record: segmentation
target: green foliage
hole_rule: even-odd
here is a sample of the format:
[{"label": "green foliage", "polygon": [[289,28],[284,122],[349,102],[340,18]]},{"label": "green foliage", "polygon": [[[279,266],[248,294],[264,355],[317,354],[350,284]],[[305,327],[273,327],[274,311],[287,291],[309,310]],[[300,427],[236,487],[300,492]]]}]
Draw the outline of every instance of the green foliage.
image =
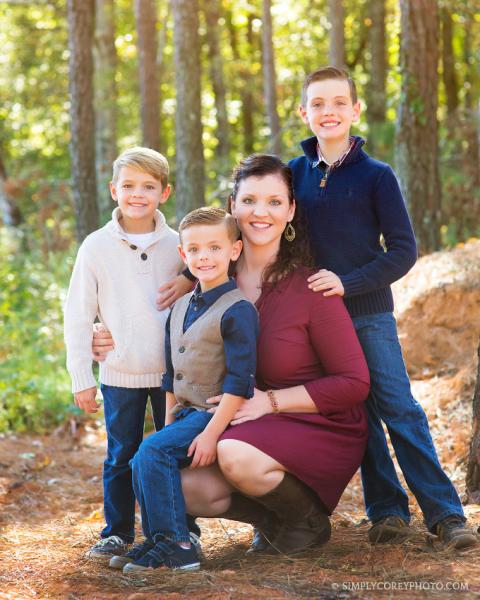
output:
[{"label": "green foliage", "polygon": [[20,235],[10,235],[3,231],[0,240],[0,277],[2,284],[0,295],[0,431],[43,431],[62,421],[72,409],[72,400],[69,379],[65,369],[65,355],[62,331],[62,305],[65,287],[73,261],[68,253],[50,254],[46,263],[39,252],[27,253],[24,248],[24,238]]}]

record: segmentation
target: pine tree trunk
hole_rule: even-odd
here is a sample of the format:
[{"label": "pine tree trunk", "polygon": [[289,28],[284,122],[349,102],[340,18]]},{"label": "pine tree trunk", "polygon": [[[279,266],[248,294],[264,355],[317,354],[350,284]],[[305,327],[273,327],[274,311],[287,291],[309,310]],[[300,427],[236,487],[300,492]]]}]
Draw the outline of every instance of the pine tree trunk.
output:
[{"label": "pine tree trunk", "polygon": [[328,0],[330,29],[329,44],[329,61],[330,65],[338,67],[345,68],[346,64],[345,49],[344,22],[344,11],[343,0]]},{"label": "pine tree trunk", "polygon": [[[242,91],[242,122],[244,138],[244,151],[246,155],[252,154],[254,150],[255,132],[255,126],[254,121],[255,107],[254,96],[252,90],[253,76],[248,66],[244,70],[244,87]],[[254,38],[253,25],[254,15],[250,14],[247,20],[247,30],[246,35],[249,52],[253,55],[254,49]]]},{"label": "pine tree trunk", "polygon": [[263,0],[262,29],[262,60],[264,84],[264,95],[267,114],[268,124],[270,131],[270,141],[271,151],[278,155],[281,153],[281,133],[277,107],[276,79],[272,31],[271,4],[271,0]]},{"label": "pine tree trunk", "polygon": [[156,26],[157,18],[155,0],[135,0],[134,4],[137,33],[137,41],[139,76],[140,80],[141,111],[142,145],[156,150],[160,150],[160,108],[159,89],[157,73],[157,35]]},{"label": "pine tree trunk", "polygon": [[371,154],[375,155],[378,146],[377,137],[381,136],[381,128],[385,121],[386,111],[386,73],[387,69],[386,46],[385,19],[385,0],[370,0],[368,12],[372,21],[369,33],[369,41],[371,58],[370,67],[370,75],[366,88],[367,116],[369,127],[368,147]]},{"label": "pine tree trunk", "polygon": [[437,2],[433,0],[400,0],[401,14],[401,44],[400,55],[402,79],[402,88],[398,116],[398,139],[397,150],[398,172],[403,193],[408,204],[421,253],[431,252],[439,248],[440,236],[440,220],[441,198],[438,164],[437,88],[438,84],[438,19]]},{"label": "pine tree trunk", "polygon": [[442,32],[442,55],[443,77],[447,102],[447,109],[449,117],[455,116],[458,105],[458,86],[455,71],[455,61],[453,49],[453,26],[451,14],[447,7],[441,8]]},{"label": "pine tree trunk", "polygon": [[478,350],[478,363],[476,384],[472,404],[473,411],[472,428],[472,436],[470,444],[469,455],[467,466],[466,487],[466,491],[469,502],[480,504],[480,344]]},{"label": "pine tree trunk", "polygon": [[229,134],[230,128],[228,118],[226,99],[226,89],[224,79],[224,68],[219,36],[219,29],[220,7],[218,0],[203,0],[203,11],[205,16],[206,26],[206,37],[209,54],[210,77],[212,84],[215,100],[216,118],[217,124],[216,135],[218,142],[216,149],[217,160],[224,166],[219,171],[224,172],[230,168],[229,160],[230,148],[230,143]]},{"label": "pine tree trunk", "polygon": [[172,0],[172,4],[174,23],[174,53],[176,89],[177,93],[176,100],[176,208],[177,219],[181,219],[185,214],[193,209],[204,205],[204,164],[202,134],[201,107],[201,80],[200,47],[198,35],[198,0]]},{"label": "pine tree trunk", "polygon": [[115,79],[117,62],[115,43],[115,25],[114,0],[96,0],[95,39],[95,50],[94,54],[95,64],[95,118],[96,140],[96,172],[98,209],[101,223],[105,222],[110,218],[114,205],[110,193],[108,185],[112,175],[112,164],[117,155],[117,88]]},{"label": "pine tree trunk", "polygon": [[92,50],[94,30],[94,0],[68,0],[69,52],[70,50],[69,67],[71,134],[72,191],[75,206],[77,239],[80,243],[88,234],[98,228],[98,211],[96,199],[95,136],[93,101],[93,63]]}]

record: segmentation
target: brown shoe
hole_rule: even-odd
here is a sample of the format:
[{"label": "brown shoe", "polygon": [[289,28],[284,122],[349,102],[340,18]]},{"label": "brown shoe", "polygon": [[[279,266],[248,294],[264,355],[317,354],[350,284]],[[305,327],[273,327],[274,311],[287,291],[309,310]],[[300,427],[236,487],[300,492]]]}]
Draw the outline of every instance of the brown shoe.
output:
[{"label": "brown shoe", "polygon": [[274,513],[282,524],[280,529],[271,542],[271,546],[277,551],[286,554],[293,554],[301,552],[315,545],[325,544],[331,537],[331,529],[329,518],[326,510],[313,490],[289,473],[285,473],[284,477],[278,486],[268,493],[260,497],[255,497],[255,500]]},{"label": "brown shoe", "polygon": [[473,546],[478,545],[478,537],[472,529],[467,528],[463,519],[456,515],[450,515],[435,525],[435,532],[440,540],[447,548],[462,549]]},{"label": "brown shoe", "polygon": [[391,515],[393,516],[387,516],[374,523],[368,532],[369,543],[376,544],[401,541],[410,535],[411,530],[407,522],[400,517]]}]

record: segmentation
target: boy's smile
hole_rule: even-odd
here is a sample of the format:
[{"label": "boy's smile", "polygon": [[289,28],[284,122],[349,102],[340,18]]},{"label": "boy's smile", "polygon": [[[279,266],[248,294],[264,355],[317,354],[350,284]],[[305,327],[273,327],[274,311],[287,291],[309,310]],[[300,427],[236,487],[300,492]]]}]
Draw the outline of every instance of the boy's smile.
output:
[{"label": "boy's smile", "polygon": [[170,186],[162,187],[162,183],[147,172],[128,166],[123,166],[120,170],[117,180],[110,184],[112,198],[117,201],[122,215],[122,226],[127,233],[147,233],[154,230],[154,215],[158,205],[166,202],[170,193]]},{"label": "boy's smile", "polygon": [[327,79],[313,82],[308,86],[307,93],[306,106],[301,106],[299,110],[302,119],[317,137],[320,147],[343,143],[348,144],[351,125],[358,120],[360,113],[360,106],[359,101],[353,105],[348,81],[340,79]]},{"label": "boy's smile", "polygon": [[188,227],[181,232],[182,243],[179,247],[180,254],[187,265],[191,273],[199,280],[202,291],[207,291],[228,281],[228,271],[231,260],[237,260],[241,252],[242,244],[240,240],[232,242],[224,223],[219,224],[197,225]]}]

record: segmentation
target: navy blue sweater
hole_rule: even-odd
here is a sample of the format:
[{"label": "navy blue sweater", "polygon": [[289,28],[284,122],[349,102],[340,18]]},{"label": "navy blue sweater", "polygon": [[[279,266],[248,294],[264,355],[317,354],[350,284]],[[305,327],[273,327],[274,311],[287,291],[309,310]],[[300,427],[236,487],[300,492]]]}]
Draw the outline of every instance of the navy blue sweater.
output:
[{"label": "navy blue sweater", "polygon": [[[305,155],[291,160],[289,164],[293,172],[293,182],[296,200],[303,210],[309,232],[316,263],[321,268],[325,268],[339,275],[345,290],[344,301],[351,316],[393,311],[393,299],[390,284],[405,275],[415,263],[417,255],[416,243],[412,227],[396,177],[390,166],[368,156],[362,149],[364,141],[356,136],[354,145],[343,162],[328,173],[323,187],[320,183],[326,172],[324,163],[318,165],[317,138],[313,137],[301,142]],[[379,241],[382,234],[386,252]]]}]

